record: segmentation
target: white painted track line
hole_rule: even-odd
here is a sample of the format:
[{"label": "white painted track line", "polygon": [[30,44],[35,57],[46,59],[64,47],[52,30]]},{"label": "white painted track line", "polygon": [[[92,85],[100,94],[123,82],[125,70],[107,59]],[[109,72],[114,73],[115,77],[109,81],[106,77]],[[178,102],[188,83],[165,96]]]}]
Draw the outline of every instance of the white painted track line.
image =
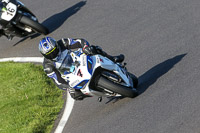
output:
[{"label": "white painted track line", "polygon": [[66,106],[62,117],[54,133],[62,133],[63,130],[65,125],[66,125],[67,122],[72,111],[74,103],[74,99],[72,99],[68,91],[67,90],[67,95]]},{"label": "white painted track line", "polygon": [[18,62],[31,62],[42,63],[43,61],[43,57],[14,57],[12,58],[4,58],[0,59],[0,62],[5,62],[9,61]]},{"label": "white painted track line", "polygon": [[[55,133],[62,133],[63,130],[65,125],[66,125],[67,122],[72,111],[74,104],[74,98],[73,100],[68,92],[67,90],[67,96],[66,103],[63,115],[55,131]],[[44,59],[43,57],[14,57],[12,58],[4,58],[0,59],[0,62],[6,62],[10,61],[17,62],[27,62],[42,63]]]}]

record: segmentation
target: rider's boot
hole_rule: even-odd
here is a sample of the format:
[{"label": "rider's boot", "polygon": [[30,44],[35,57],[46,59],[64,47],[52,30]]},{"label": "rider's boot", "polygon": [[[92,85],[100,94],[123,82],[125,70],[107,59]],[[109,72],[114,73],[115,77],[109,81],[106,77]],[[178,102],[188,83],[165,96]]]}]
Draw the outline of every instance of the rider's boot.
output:
[{"label": "rider's boot", "polygon": [[125,57],[123,56],[125,55],[121,54],[117,56],[112,56],[103,51],[102,50],[102,55],[108,58],[114,62],[118,62],[119,63],[123,62]]},{"label": "rider's boot", "polygon": [[116,62],[120,63],[124,61],[124,56],[125,55],[121,54],[117,56],[112,56],[107,54],[106,57],[115,62]]},{"label": "rider's boot", "polygon": [[102,47],[96,46],[96,49],[97,53],[98,53],[108,58],[114,62],[119,62],[120,63],[124,61],[125,56],[122,54],[121,54],[117,56],[112,56],[108,54],[104,51],[100,48]]},{"label": "rider's boot", "polygon": [[90,97],[92,97],[84,94],[79,90],[75,90],[73,98],[76,100],[83,100],[85,98]]}]

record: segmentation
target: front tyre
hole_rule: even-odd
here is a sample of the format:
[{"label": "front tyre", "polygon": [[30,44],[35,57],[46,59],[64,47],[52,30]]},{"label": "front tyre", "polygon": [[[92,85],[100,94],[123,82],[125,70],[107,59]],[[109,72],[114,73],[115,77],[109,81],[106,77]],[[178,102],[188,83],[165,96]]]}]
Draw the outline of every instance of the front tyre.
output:
[{"label": "front tyre", "polygon": [[132,79],[134,86],[133,84],[134,88],[137,88],[138,84],[138,78],[133,74],[128,72],[129,75]]},{"label": "front tyre", "polygon": [[106,89],[111,91],[122,95],[123,96],[132,98],[136,96],[137,96],[137,90],[136,90],[133,88],[126,87],[113,82],[102,76],[101,75],[97,83],[97,88],[99,88]]},{"label": "front tyre", "polygon": [[22,23],[32,28],[36,31],[42,34],[46,35],[50,32],[49,31],[46,27],[39,23],[25,16],[22,16],[20,20],[20,23]]}]

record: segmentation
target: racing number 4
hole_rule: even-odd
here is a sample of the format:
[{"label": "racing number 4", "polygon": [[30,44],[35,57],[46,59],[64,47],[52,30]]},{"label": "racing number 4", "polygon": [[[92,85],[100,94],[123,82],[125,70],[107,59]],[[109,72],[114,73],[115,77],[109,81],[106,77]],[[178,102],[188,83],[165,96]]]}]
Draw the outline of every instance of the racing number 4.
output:
[{"label": "racing number 4", "polygon": [[81,71],[81,69],[79,69],[77,75],[78,76],[83,77],[83,75]]}]

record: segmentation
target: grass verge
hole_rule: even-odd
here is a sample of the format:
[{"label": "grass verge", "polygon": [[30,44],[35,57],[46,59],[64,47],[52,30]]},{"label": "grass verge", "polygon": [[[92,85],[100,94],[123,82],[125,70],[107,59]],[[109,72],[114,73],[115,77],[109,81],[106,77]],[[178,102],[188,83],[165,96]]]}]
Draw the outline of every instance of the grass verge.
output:
[{"label": "grass verge", "polygon": [[62,91],[56,88],[53,82],[45,75],[43,71],[42,66],[36,65],[29,63],[19,63],[8,62],[4,63],[0,63],[0,132],[3,133],[50,133],[56,118],[63,105],[64,101],[62,97]]}]

